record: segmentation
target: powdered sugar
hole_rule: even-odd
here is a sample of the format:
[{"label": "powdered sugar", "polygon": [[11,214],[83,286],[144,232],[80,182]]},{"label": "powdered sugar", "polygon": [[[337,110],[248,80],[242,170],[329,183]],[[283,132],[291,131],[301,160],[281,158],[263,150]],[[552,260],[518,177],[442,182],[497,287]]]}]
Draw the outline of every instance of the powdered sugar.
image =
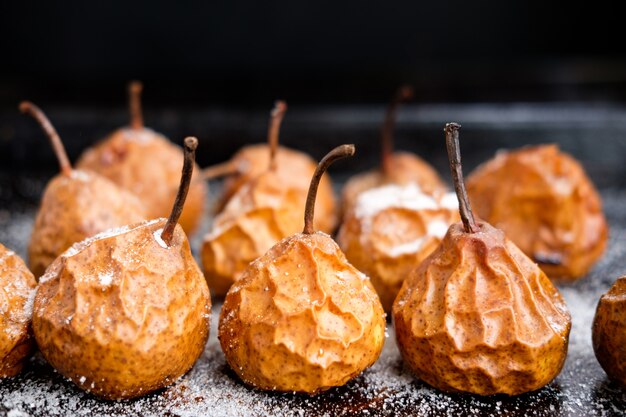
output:
[{"label": "powdered sugar", "polygon": [[168,249],[168,245],[166,243],[162,238],[163,228],[161,228],[154,232],[153,235],[158,244],[163,248]]}]

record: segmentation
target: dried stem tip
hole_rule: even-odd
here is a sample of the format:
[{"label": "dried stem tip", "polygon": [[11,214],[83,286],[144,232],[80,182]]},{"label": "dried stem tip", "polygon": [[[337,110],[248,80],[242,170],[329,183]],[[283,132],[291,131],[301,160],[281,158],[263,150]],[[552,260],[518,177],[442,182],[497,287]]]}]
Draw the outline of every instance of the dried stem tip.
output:
[{"label": "dried stem tip", "polygon": [[285,113],[287,109],[287,105],[285,101],[277,100],[273,109],[270,114],[270,122],[268,130],[268,140],[270,149],[269,168],[271,170],[275,170],[276,166],[276,156],[279,140],[280,127]]},{"label": "dried stem tip", "polygon": [[479,228],[475,221],[469,201],[463,178],[458,130],[462,127],[457,123],[447,123],[445,127],[446,143],[451,173],[455,190],[459,204],[459,209],[464,228],[467,233],[475,233],[479,231]]},{"label": "dried stem tip", "polygon": [[57,132],[43,111],[36,105],[28,101],[24,101],[19,104],[19,110],[23,113],[32,116],[40,125],[50,140],[60,166],[61,173],[64,175],[70,175],[72,170],[68,157],[62,142]]},{"label": "dried stem tip", "polygon": [[161,234],[162,239],[169,247],[176,226],[181,215],[188,192],[193,172],[195,157],[195,152],[198,145],[198,140],[194,137],[187,137],[184,141],[184,161],[179,188],[171,213]]},{"label": "dried stem tip", "polygon": [[325,155],[319,163],[314,173],[310,183],[305,206],[304,221],[304,225],[303,234],[311,234],[315,233],[313,225],[315,204],[318,187],[322,177],[332,163],[338,160],[354,155],[355,151],[355,146],[351,144],[348,145],[344,144],[335,148]]},{"label": "dried stem tip", "polygon": [[131,128],[136,129],[140,129],[144,127],[143,122],[143,118],[141,104],[141,95],[143,88],[143,84],[139,81],[133,81],[129,83],[129,98],[130,118],[130,122]]},{"label": "dried stem tip", "polygon": [[391,169],[393,149],[394,147],[393,138],[398,109],[401,103],[405,102],[413,98],[413,88],[407,84],[398,89],[394,97],[388,106],[384,122],[381,133],[381,167],[384,174],[388,175]]}]

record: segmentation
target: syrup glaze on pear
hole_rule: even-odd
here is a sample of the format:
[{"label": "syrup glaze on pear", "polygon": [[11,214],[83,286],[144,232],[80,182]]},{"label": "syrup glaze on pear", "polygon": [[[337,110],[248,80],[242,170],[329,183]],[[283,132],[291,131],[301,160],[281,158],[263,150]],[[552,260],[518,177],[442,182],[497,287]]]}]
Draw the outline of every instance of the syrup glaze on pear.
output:
[{"label": "syrup glaze on pear", "polygon": [[52,261],[73,244],[107,229],[141,221],[146,218],[144,206],[135,196],[119,187],[107,179],[89,171],[72,169],[60,138],[53,126],[43,112],[31,102],[21,102],[20,110],[36,119],[50,140],[60,165],[61,173],[50,180],[44,191],[29,243],[28,251],[30,268],[37,278],[41,276]]},{"label": "syrup glaze on pear", "polygon": [[314,394],[332,387],[342,385],[374,363],[380,354],[384,342],[385,316],[379,300],[368,278],[348,263],[338,246],[328,235],[314,231],[313,223],[316,191],[322,174],[334,160],[354,154],[354,146],[344,145],[330,152],[320,163],[311,181],[305,211],[304,231],[278,242],[266,253],[251,263],[242,276],[229,290],[221,311],[218,336],[228,364],[245,383],[259,389],[286,392],[293,391]]},{"label": "syrup glaze on pear", "polygon": [[354,206],[359,195],[369,189],[389,184],[406,185],[412,183],[417,184],[424,193],[433,194],[446,192],[447,187],[433,167],[425,161],[414,154],[408,152],[394,151],[393,138],[397,112],[401,103],[413,98],[413,89],[406,85],[399,88],[389,105],[381,132],[381,160],[379,168],[355,175],[346,182],[342,192],[342,209],[344,217],[350,213]]},{"label": "syrup glaze on pear", "polygon": [[554,379],[560,371],[566,358],[571,321],[565,302],[556,288],[538,266],[508,239],[503,232],[482,221],[475,221],[468,200],[463,181],[458,136],[459,124],[446,124],[446,141],[462,222],[451,226],[439,247],[405,280],[393,306],[393,315],[398,346],[407,367],[421,380],[443,391],[457,391],[485,395],[501,394],[516,395],[539,389]]},{"label": "syrup glaze on pear", "polygon": [[190,369],[203,351],[208,337],[210,318],[210,294],[204,278],[192,255],[187,237],[178,221],[191,180],[196,139],[188,137],[185,141],[185,160],[179,190],[169,219],[160,218],[110,230],[76,244],[54,261],[42,278],[35,298],[33,320],[34,334],[43,356],[59,373],[73,381],[78,387],[104,399],[124,399],[138,397],[173,383]]},{"label": "syrup glaze on pear", "polygon": [[[91,170],[105,177],[139,197],[147,209],[148,218],[166,217],[176,196],[183,152],[181,148],[173,143],[164,136],[151,129],[144,127],[141,106],[140,94],[143,86],[138,82],[132,82],[129,87],[130,107],[131,118],[130,126],[121,128],[115,131],[102,141],[84,152],[77,163],[77,167]],[[203,216],[207,186],[199,174],[194,174],[186,204],[180,220],[181,225],[188,234],[196,230]],[[199,172],[197,165],[195,172]]]}]

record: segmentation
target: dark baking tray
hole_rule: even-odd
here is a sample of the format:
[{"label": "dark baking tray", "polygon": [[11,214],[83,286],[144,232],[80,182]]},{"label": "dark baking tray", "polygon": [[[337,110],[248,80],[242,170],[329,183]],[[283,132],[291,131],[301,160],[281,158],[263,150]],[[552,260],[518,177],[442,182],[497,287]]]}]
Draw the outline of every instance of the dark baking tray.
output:
[{"label": "dark baking tray", "polygon": [[[27,415],[190,416],[202,415],[215,416],[355,416],[465,416],[503,415],[508,416],[617,416],[626,414],[626,391],[608,380],[594,357],[591,345],[591,323],[598,298],[626,268],[623,258],[626,247],[626,200],[624,152],[626,145],[626,111],[621,106],[609,105],[512,104],[508,105],[463,105],[409,106],[401,115],[398,130],[398,148],[416,150],[431,161],[448,178],[441,128],[444,122],[454,120],[462,123],[462,149],[467,171],[502,147],[515,147],[530,143],[555,142],[581,160],[600,189],[611,228],[607,253],[588,276],[573,284],[560,286],[572,314],[573,324],[567,361],[561,374],[549,385],[538,391],[513,398],[502,396],[489,397],[443,394],[414,379],[403,367],[390,326],[384,351],[377,363],[347,385],[313,397],[299,395],[263,393],[243,386],[225,364],[215,333],[220,304],[214,306],[210,340],[204,353],[192,370],[173,386],[135,401],[111,402],[100,401],[76,388],[47,365],[39,354],[34,357],[25,372],[18,377],[0,382],[0,414],[14,417]],[[54,161],[48,156],[39,132],[12,112],[6,112],[0,118],[0,241],[24,256],[37,202],[46,180],[54,171]],[[306,150],[318,157],[333,145],[349,141],[357,144],[358,156],[354,161],[337,164],[333,173],[338,187],[351,172],[373,165],[376,160],[376,138],[382,107],[308,108],[290,111],[283,132],[283,142]],[[174,139],[193,132],[201,138],[200,161],[204,164],[220,161],[244,143],[263,139],[266,111],[209,109],[178,112],[164,109],[148,113],[146,119]],[[51,112],[72,156],[125,118],[122,110],[74,109],[62,108]],[[192,247],[197,250],[201,240],[201,232],[192,239]],[[208,215],[203,228],[208,229],[210,220]]]}]

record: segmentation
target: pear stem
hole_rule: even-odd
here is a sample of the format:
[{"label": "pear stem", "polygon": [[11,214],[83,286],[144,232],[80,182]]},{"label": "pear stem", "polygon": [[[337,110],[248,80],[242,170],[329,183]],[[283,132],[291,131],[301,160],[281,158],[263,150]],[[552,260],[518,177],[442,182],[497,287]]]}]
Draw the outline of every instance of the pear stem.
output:
[{"label": "pear stem", "polygon": [[192,177],[195,159],[195,152],[198,145],[198,140],[194,137],[187,137],[184,141],[184,161],[179,188],[176,197],[171,213],[161,234],[162,240],[169,246],[173,237],[174,230],[182,213]]},{"label": "pear stem", "polygon": [[319,163],[312,177],[309,188],[305,205],[304,220],[304,225],[303,234],[311,234],[315,233],[313,221],[314,221],[314,211],[318,187],[322,177],[332,163],[338,160],[355,155],[355,146],[351,144],[344,144],[335,148],[325,155]]},{"label": "pear stem", "polygon": [[32,116],[40,125],[48,137],[55,153],[60,166],[61,174],[68,176],[71,174],[72,168],[62,142],[57,132],[43,111],[36,105],[28,101],[24,101],[20,103],[19,108],[22,113]]},{"label": "pear stem", "polygon": [[469,201],[463,178],[458,130],[461,128],[461,124],[454,123],[447,123],[445,127],[446,144],[449,161],[449,164],[455,190],[459,204],[459,211],[466,233],[475,233],[479,231],[479,228],[475,221]]},{"label": "pear stem", "polygon": [[241,170],[230,160],[225,162],[219,163],[208,167],[202,170],[202,180],[209,180],[238,173]]},{"label": "pear stem", "polygon": [[144,127],[141,103],[141,95],[143,88],[143,84],[139,81],[132,81],[129,85],[129,99],[130,121],[130,125],[132,129],[140,129]]},{"label": "pear stem", "polygon": [[273,171],[276,169],[276,156],[279,140],[280,127],[285,113],[287,109],[286,101],[278,100],[275,103],[274,107],[270,114],[270,122],[268,130],[268,141],[270,149],[269,169]]},{"label": "pear stem", "polygon": [[381,166],[383,174],[386,176],[391,172],[392,157],[394,146],[393,136],[396,123],[398,109],[401,103],[408,101],[413,97],[413,88],[407,84],[398,89],[392,100],[389,104],[381,131]]}]

